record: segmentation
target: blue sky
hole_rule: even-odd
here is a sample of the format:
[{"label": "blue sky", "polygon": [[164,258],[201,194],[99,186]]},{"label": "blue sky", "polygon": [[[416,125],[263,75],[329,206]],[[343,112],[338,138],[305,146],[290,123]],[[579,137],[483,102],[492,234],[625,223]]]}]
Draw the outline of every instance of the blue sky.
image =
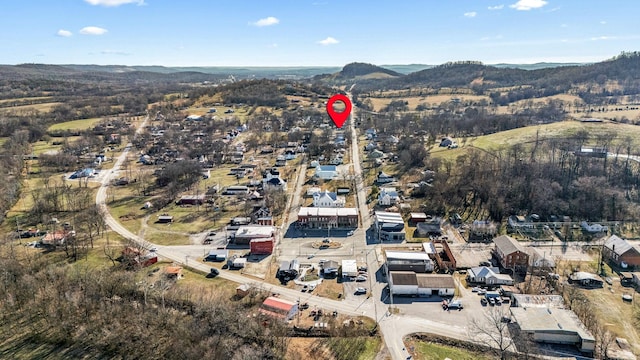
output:
[{"label": "blue sky", "polygon": [[2,2],[0,28],[0,64],[38,63],[191,66],[340,66],[355,61],[383,64],[436,64],[459,60],[477,60],[487,63],[584,62],[601,61],[625,51],[640,50],[640,2],[633,0],[556,0],[430,1],[336,0],[79,0],[7,0]]}]

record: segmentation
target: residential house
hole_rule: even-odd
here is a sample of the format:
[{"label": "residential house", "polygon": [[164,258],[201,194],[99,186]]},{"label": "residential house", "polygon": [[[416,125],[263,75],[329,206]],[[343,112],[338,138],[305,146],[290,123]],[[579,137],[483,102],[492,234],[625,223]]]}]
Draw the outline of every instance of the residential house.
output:
[{"label": "residential house", "polygon": [[72,233],[65,230],[59,230],[47,233],[42,237],[40,241],[43,245],[52,246],[59,246],[64,244],[68,237],[72,235]]},{"label": "residential house", "polygon": [[511,269],[515,271],[526,271],[529,261],[529,256],[525,249],[518,241],[506,235],[502,235],[493,239],[495,245],[494,254],[500,263],[501,266],[506,269]]},{"label": "residential house", "polygon": [[587,272],[580,271],[572,273],[569,277],[569,283],[576,284],[583,287],[592,288],[598,288],[603,287],[603,281],[597,275]]},{"label": "residential house", "polygon": [[316,179],[327,180],[331,180],[338,177],[337,166],[333,165],[319,165],[315,168],[315,172],[314,176]]},{"label": "residential house", "polygon": [[580,223],[580,225],[583,231],[587,233],[594,234],[607,233],[609,229],[608,228],[607,226],[604,226],[600,224],[593,224],[589,225],[586,221],[584,221]]},{"label": "residential house", "polygon": [[416,224],[416,236],[421,236],[425,237],[431,235],[438,235],[438,236],[442,234],[442,218],[438,217],[427,216],[425,220]]},{"label": "residential house", "polygon": [[383,184],[392,182],[396,181],[395,178],[387,174],[382,171],[380,171],[377,176],[376,181],[379,184]]},{"label": "residential house", "polygon": [[499,268],[495,267],[490,267],[483,266],[479,267],[475,267],[468,270],[467,276],[468,282],[473,283],[488,285],[513,285],[513,279],[510,275],[506,274],[500,274]]},{"label": "residential house", "polygon": [[400,200],[399,195],[395,187],[381,187],[378,196],[378,205],[383,206],[394,206]]},{"label": "residential house", "polygon": [[468,242],[490,242],[492,238],[494,238],[497,232],[496,224],[490,221],[478,220],[474,220],[469,230]]},{"label": "residential house", "polygon": [[177,205],[201,205],[204,203],[205,199],[206,198],[204,194],[199,194],[201,195],[184,195],[178,200],[176,202]]},{"label": "residential house", "polygon": [[313,207],[324,207],[329,208],[344,207],[346,203],[345,197],[339,196],[334,192],[329,192],[327,189],[323,192],[317,192],[313,194]]},{"label": "residential house", "polygon": [[249,190],[247,186],[243,186],[238,185],[234,186],[228,186],[225,190],[223,194],[226,195],[245,195],[249,193]]},{"label": "residential house", "polygon": [[612,235],[605,241],[602,255],[604,259],[607,259],[616,266],[624,269],[631,268],[636,268],[640,267],[640,251],[626,240],[622,239],[615,235]]},{"label": "residential house", "polygon": [[550,253],[548,255],[546,251],[542,251],[538,248],[534,247],[527,247],[526,250],[529,255],[529,264],[532,268],[542,272],[549,272],[549,270],[554,269],[556,265],[554,260]]},{"label": "residential house", "polygon": [[385,154],[381,151],[377,149],[373,149],[367,156],[368,158],[373,159],[379,159],[384,158]]},{"label": "residential house", "polygon": [[453,144],[454,143],[453,139],[449,137],[444,137],[446,138],[441,139],[441,141],[439,145],[439,147],[447,147]]}]

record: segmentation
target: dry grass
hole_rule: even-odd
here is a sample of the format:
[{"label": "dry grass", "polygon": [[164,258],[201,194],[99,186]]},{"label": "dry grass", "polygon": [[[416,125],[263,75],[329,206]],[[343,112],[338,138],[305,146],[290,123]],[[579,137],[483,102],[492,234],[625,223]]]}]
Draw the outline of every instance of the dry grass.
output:
[{"label": "dry grass", "polygon": [[640,298],[633,288],[622,287],[617,279],[611,285],[605,284],[605,289],[582,290],[584,294],[593,305],[599,322],[605,325],[607,329],[618,337],[626,338],[633,347],[633,351],[636,355],[640,355],[640,333],[638,325],[639,317],[640,305],[622,301],[622,294],[635,294],[634,298],[635,302],[640,301]]},{"label": "dry grass", "polygon": [[60,102],[51,102],[47,103],[43,103],[17,106],[4,108],[0,108],[0,112],[19,112],[34,111],[34,110],[42,112],[49,112],[53,107],[63,104]]},{"label": "dry grass", "polygon": [[48,130],[49,131],[77,130],[80,131],[89,129],[96,125],[96,124],[102,120],[102,118],[89,118],[87,119],[82,119],[64,122],[55,124],[49,127]]},{"label": "dry grass", "polygon": [[476,102],[483,100],[490,102],[490,97],[482,95],[438,94],[440,95],[414,96],[402,97],[402,96],[390,98],[369,97],[374,107],[374,111],[379,111],[393,100],[403,100],[407,102],[410,110],[415,110],[416,106],[424,103],[432,105],[434,104],[438,105],[442,103],[446,103],[450,102],[452,98],[459,98],[463,104],[464,103],[469,101]]}]

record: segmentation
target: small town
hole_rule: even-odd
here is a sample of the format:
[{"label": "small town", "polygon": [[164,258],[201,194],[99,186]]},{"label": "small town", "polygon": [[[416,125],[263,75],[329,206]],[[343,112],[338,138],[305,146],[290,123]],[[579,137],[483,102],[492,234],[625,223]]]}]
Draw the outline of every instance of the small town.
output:
[{"label": "small town", "polygon": [[[397,54],[396,43],[376,34],[391,55],[383,58],[367,39],[368,54],[346,37],[309,35],[312,24],[293,28],[281,5],[277,16],[263,16],[265,4],[250,9],[231,4],[205,5],[195,12],[149,0],[75,0],[64,9],[105,25],[53,30],[53,40],[29,33],[42,47],[42,60],[29,54],[11,37],[17,55],[0,55],[0,169],[5,176],[0,184],[0,264],[4,270],[0,290],[0,350],[3,358],[54,359],[324,359],[333,360],[584,359],[636,360],[640,352],[640,203],[640,52],[592,45],[613,42],[630,47],[628,30],[576,40],[593,27],[578,24],[588,21],[614,30],[613,17],[632,28],[633,5],[599,11],[585,3],[581,18],[568,10],[576,5],[539,0],[514,0],[512,4],[465,4],[476,10],[438,9],[412,2],[417,14],[461,12],[447,21],[465,28],[466,34],[435,32],[444,43],[428,54],[419,48],[429,42],[413,32],[431,22],[447,28],[445,19],[426,20],[407,13],[407,55]],[[356,24],[345,26],[353,35],[378,31],[358,17],[367,15],[386,28],[386,14],[343,4]],[[291,5],[290,16],[315,13],[322,19],[327,4]],[[553,22],[567,37],[537,33],[549,24],[528,22],[533,15]],[[217,26],[235,42],[210,32],[204,12],[215,12]],[[531,36],[533,40],[517,40],[492,27],[498,22],[515,34]],[[168,16],[191,20],[167,34]],[[472,20],[493,31],[476,42]],[[563,61],[533,61],[547,49]],[[384,65],[340,60],[361,57]],[[18,17],[25,9],[9,8],[8,18]],[[528,45],[538,52],[516,57]],[[140,32],[141,25],[167,38]],[[314,46],[296,44],[293,33]],[[514,57],[494,57],[508,48]],[[589,59],[568,56],[588,52]]]}]

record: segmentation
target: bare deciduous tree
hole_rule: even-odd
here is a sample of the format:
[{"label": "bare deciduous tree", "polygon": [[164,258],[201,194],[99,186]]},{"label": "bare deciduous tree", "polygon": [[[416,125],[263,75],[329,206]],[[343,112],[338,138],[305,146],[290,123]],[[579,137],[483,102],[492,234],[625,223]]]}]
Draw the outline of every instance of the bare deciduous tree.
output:
[{"label": "bare deciduous tree", "polygon": [[508,353],[515,350],[515,346],[512,338],[509,332],[509,324],[502,319],[510,316],[508,308],[499,306],[500,307],[490,307],[484,310],[483,314],[479,317],[475,317],[471,319],[468,329],[470,338],[478,339],[479,336],[486,341],[500,358],[503,360],[508,358]]}]

